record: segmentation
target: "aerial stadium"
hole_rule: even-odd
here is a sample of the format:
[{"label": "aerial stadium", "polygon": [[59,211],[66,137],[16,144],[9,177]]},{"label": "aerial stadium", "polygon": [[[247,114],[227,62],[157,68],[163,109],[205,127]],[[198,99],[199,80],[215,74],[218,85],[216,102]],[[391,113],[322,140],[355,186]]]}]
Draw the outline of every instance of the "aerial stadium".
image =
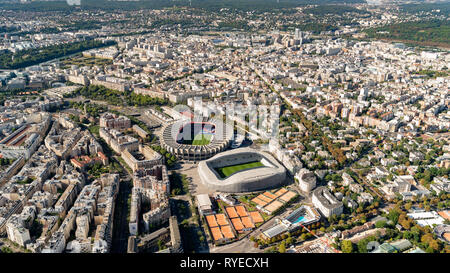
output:
[{"label": "aerial stadium", "polygon": [[273,157],[268,153],[259,151],[249,148],[241,148],[220,153],[209,159],[200,162],[198,166],[198,172],[203,184],[209,188],[217,191],[235,193],[257,191],[280,186],[284,183],[286,176],[286,169]]},{"label": "aerial stadium", "polygon": [[207,159],[222,151],[226,150],[229,146],[233,138],[234,131],[232,125],[223,122],[217,119],[211,119],[206,121],[200,120],[179,120],[171,122],[164,126],[160,134],[161,145],[169,152],[181,159],[192,161],[198,161]]}]

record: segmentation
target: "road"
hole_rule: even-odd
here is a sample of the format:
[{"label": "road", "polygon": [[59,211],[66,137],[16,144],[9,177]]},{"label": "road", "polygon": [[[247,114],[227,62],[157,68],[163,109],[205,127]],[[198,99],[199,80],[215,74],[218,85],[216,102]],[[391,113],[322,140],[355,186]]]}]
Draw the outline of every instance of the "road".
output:
[{"label": "road", "polygon": [[125,167],[123,166],[121,162],[114,158],[122,167],[122,172],[120,173],[120,177],[119,192],[115,203],[115,207],[113,223],[113,232],[111,250],[112,253],[126,253],[127,251],[129,233],[128,220],[127,218],[128,214],[128,197],[130,196],[132,189],[132,178]]},{"label": "road", "polygon": [[119,188],[119,192],[116,200],[115,207],[113,226],[113,234],[111,250],[112,253],[126,253],[127,251],[129,231],[127,218],[128,214],[128,204],[127,202],[129,194],[131,194],[131,188],[132,190],[131,182],[128,182],[121,180]]},{"label": "road", "polygon": [[210,252],[213,253],[262,253],[263,251],[262,249],[256,248],[254,246],[254,242],[253,242],[248,239],[242,239],[242,240],[222,246],[214,247],[210,248]]},{"label": "road", "polygon": [[[205,232],[201,223],[198,223],[196,216],[192,214],[191,208],[196,205],[192,203],[192,202],[188,195],[184,194],[186,195],[181,195],[170,198],[171,204],[171,209],[172,213],[176,215],[180,223],[185,220],[189,221],[187,225],[181,225],[180,231],[183,243],[183,247],[186,252],[196,251],[194,253],[208,253],[210,252],[208,244],[204,241],[200,241],[200,236],[207,238]],[[182,211],[179,205],[183,205],[184,209]]]}]

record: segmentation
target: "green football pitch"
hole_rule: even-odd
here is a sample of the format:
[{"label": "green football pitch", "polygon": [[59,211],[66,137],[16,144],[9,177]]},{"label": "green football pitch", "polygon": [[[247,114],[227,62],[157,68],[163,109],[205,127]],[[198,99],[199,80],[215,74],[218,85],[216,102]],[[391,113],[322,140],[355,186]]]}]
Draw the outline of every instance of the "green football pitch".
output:
[{"label": "green football pitch", "polygon": [[212,136],[212,134],[196,134],[193,140],[185,140],[184,139],[183,144],[194,145],[206,145],[210,143]]},{"label": "green football pitch", "polygon": [[250,162],[242,164],[232,165],[214,169],[217,171],[221,178],[225,178],[230,176],[235,173],[242,170],[250,169],[263,166],[265,165],[260,162],[261,161],[253,161],[255,162]]}]

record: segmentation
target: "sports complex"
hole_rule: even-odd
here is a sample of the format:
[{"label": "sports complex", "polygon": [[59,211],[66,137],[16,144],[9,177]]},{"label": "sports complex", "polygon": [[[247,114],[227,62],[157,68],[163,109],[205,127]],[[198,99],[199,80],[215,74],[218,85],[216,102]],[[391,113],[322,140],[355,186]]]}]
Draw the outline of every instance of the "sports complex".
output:
[{"label": "sports complex", "polygon": [[293,211],[293,212],[283,219],[277,224],[264,231],[262,234],[265,239],[270,239],[286,232],[295,230],[301,227],[306,226],[319,221],[321,217],[317,210],[315,208],[305,205],[303,205],[297,209]]},{"label": "sports complex", "polygon": [[257,191],[273,187],[279,187],[284,183],[286,176],[286,170],[274,157],[267,153],[248,148],[239,148],[241,149],[231,150],[218,154],[211,158],[200,162],[198,165],[198,172],[203,184],[209,188],[217,191],[238,193],[239,192],[248,192]]},{"label": "sports complex", "polygon": [[196,145],[208,145],[213,139],[215,132],[215,125],[211,123],[207,122],[188,122],[181,127],[179,132],[177,135],[177,144]]},{"label": "sports complex", "polygon": [[198,120],[180,120],[171,122],[163,127],[160,138],[161,144],[165,149],[179,158],[186,160],[193,161],[205,160],[227,149],[232,141],[234,132],[232,125],[223,122],[217,119],[206,120],[208,121]]},{"label": "sports complex", "polygon": [[282,221],[285,225],[292,228],[296,227],[300,225],[308,225],[316,222],[321,219],[320,218],[320,214],[313,208],[309,206],[304,205],[299,208],[295,210],[289,215],[284,219]]}]

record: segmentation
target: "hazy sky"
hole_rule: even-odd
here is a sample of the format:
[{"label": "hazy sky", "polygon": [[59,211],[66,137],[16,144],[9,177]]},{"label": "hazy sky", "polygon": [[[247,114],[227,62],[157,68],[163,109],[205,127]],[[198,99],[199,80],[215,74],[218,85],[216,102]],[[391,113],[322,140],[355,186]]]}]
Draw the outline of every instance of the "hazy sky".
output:
[{"label": "hazy sky", "polygon": [[69,6],[70,5],[80,5],[81,0],[66,0]]}]

